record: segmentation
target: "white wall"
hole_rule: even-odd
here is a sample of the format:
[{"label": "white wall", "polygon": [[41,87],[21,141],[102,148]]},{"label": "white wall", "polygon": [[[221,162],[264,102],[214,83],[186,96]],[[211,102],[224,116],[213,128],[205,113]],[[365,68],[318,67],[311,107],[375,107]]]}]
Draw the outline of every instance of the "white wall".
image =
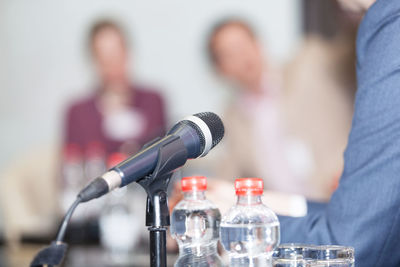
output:
[{"label": "white wall", "polygon": [[225,94],[217,80],[210,72],[204,53],[204,38],[212,22],[230,14],[241,15],[255,24],[272,55],[281,62],[287,60],[293,53],[300,39],[300,0],[206,0],[198,1],[176,0],[161,1],[149,0],[128,0],[124,1],[96,0],[41,1],[3,0],[0,3],[0,123],[1,127],[0,150],[0,169],[6,166],[6,163],[32,147],[57,141],[61,134],[63,113],[68,101],[91,90],[93,78],[85,51],[85,39],[89,25],[97,18],[104,15],[115,17],[125,23],[133,38],[135,47],[134,62],[134,69],[138,76],[156,86],[163,92],[167,100],[170,119],[175,120],[182,116],[199,111],[220,111]]}]

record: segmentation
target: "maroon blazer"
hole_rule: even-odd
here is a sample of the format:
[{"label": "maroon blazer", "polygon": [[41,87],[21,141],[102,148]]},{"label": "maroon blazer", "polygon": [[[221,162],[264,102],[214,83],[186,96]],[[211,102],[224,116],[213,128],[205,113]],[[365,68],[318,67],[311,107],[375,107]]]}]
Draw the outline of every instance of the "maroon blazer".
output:
[{"label": "maroon blazer", "polygon": [[108,156],[114,152],[121,152],[121,146],[125,143],[131,143],[136,144],[134,149],[131,148],[130,151],[123,151],[129,153],[135,153],[142,145],[156,137],[161,136],[165,134],[166,125],[164,105],[161,95],[153,91],[134,86],[133,91],[131,105],[134,110],[139,113],[144,120],[143,128],[138,136],[127,140],[114,140],[105,134],[103,126],[103,116],[95,105],[99,96],[97,91],[90,96],[74,103],[68,108],[66,116],[65,135],[65,144],[77,144],[84,152],[92,142],[100,143]]}]

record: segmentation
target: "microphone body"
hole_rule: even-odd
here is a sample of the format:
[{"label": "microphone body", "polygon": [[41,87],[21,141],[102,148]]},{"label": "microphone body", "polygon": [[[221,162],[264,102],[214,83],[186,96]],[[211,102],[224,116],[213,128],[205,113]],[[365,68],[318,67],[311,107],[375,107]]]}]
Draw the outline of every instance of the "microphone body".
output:
[{"label": "microphone body", "polygon": [[110,171],[116,171],[121,178],[121,184],[118,186],[122,187],[132,182],[136,182],[143,177],[151,173],[155,168],[157,163],[158,151],[161,146],[165,143],[172,139],[173,135],[168,135],[163,138],[157,141],[153,144],[146,148],[142,150],[137,154],[133,157],[129,158],[123,162],[112,168]]},{"label": "microphone body", "polygon": [[165,145],[178,137],[183,143],[187,153],[187,159],[191,159],[205,156],[222,138],[224,134],[224,128],[221,120],[216,114],[209,112],[205,112],[190,116],[175,124],[165,137],[154,141],[135,155],[120,163],[98,178],[81,191],[79,195],[83,202],[99,197],[116,188],[125,186],[133,182],[135,182],[152,173],[156,167],[158,157],[159,149]]}]

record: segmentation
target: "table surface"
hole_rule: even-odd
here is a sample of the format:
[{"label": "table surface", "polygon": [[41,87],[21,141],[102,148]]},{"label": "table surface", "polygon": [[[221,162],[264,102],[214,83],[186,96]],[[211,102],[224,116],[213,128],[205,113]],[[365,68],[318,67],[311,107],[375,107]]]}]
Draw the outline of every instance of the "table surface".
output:
[{"label": "table surface", "polygon": [[[126,254],[112,254],[100,246],[73,246],[68,249],[68,251],[62,267],[69,267],[86,266],[89,267],[93,266],[100,267],[125,267],[129,266],[133,267],[138,266],[142,267],[145,266],[149,266],[149,255],[143,247],[136,248],[134,252]],[[0,248],[0,267],[17,267],[28,266],[36,253],[46,246],[44,245],[23,245],[18,248],[10,249],[4,247]],[[177,254],[168,254],[167,262],[168,266],[173,266],[177,258]]]}]

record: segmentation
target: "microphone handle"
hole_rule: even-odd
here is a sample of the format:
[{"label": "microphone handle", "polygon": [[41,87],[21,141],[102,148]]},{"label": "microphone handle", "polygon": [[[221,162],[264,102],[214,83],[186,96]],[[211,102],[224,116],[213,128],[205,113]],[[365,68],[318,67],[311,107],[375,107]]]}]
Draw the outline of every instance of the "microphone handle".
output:
[{"label": "microphone handle", "polygon": [[[100,197],[115,188],[125,186],[133,182],[137,182],[141,179],[154,172],[158,164],[160,151],[164,151],[161,148],[169,147],[169,149],[164,152],[179,157],[177,158],[170,156],[162,160],[166,160],[161,167],[163,171],[171,171],[183,165],[186,161],[188,157],[187,153],[187,149],[179,135],[170,134],[148,146],[143,149],[137,154],[129,158],[108,171],[104,174],[94,180],[79,192],[78,196],[82,202],[86,202],[92,199]],[[173,146],[169,146],[174,143],[178,145],[179,149]]]},{"label": "microphone handle", "polygon": [[113,170],[117,172],[121,178],[121,183],[120,188],[132,182],[135,182],[149,174],[153,172],[155,168],[157,163],[158,151],[163,145],[168,143],[177,138],[173,135],[168,135],[161,139],[160,139],[149,146],[144,148],[140,152],[117,165],[109,170],[111,171]]}]

